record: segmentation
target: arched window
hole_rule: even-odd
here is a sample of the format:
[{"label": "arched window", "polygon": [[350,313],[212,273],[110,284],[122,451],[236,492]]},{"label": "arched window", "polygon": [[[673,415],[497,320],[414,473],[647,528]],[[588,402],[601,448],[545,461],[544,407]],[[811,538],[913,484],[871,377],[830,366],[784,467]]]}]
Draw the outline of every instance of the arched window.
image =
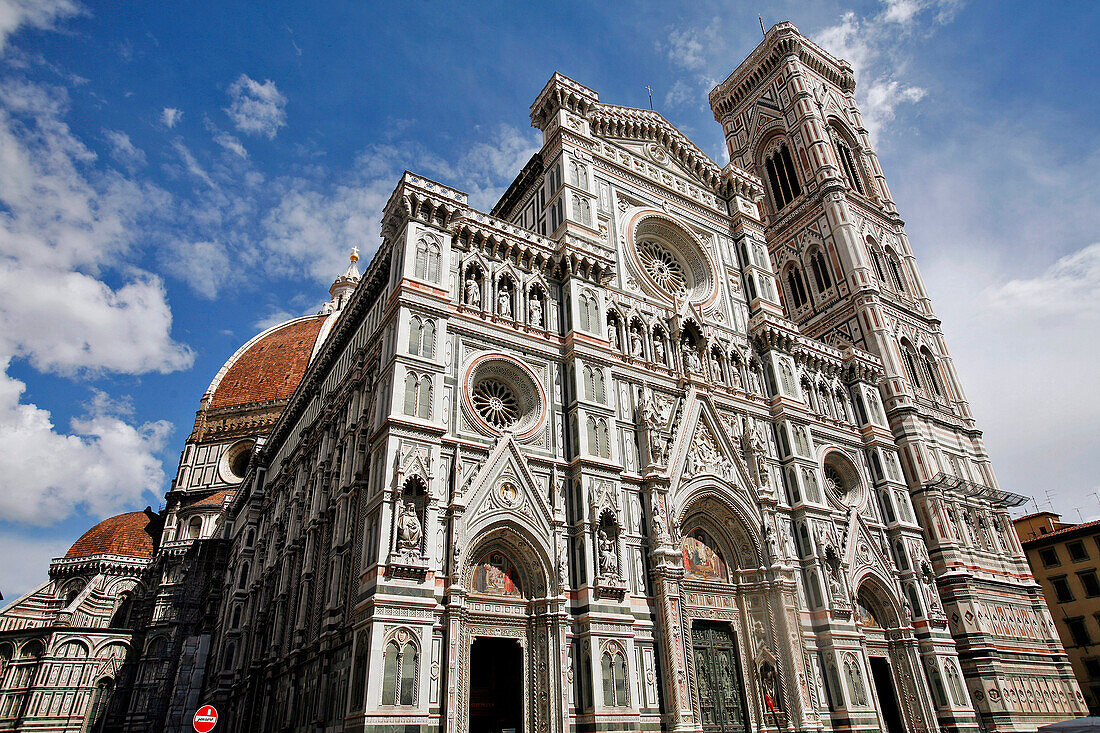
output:
[{"label": "arched window", "polygon": [[417,243],[414,276],[419,279],[434,282],[438,282],[440,278],[440,261],[441,257],[440,248],[437,244],[422,239]]},{"label": "arched window", "polygon": [[798,485],[797,476],[793,468],[789,468],[787,473],[788,495],[788,502],[790,506],[793,506],[801,501],[801,497]]},{"label": "arched window", "polygon": [[240,627],[241,618],[242,614],[242,606],[238,604],[234,608],[232,614],[230,628],[232,629],[236,629]]},{"label": "arched window", "polygon": [[832,286],[832,282],[826,258],[819,249],[811,255],[810,262],[818,292],[822,293]]},{"label": "arched window", "polygon": [[886,247],[886,256],[892,280],[898,292],[907,293],[907,289],[900,259],[896,253],[891,247]]},{"label": "arched window", "polygon": [[352,710],[359,710],[363,709],[365,702],[367,668],[369,664],[369,646],[367,634],[362,632],[357,637],[350,693]]},{"label": "arched window", "polygon": [[923,617],[924,613],[919,596],[914,585],[910,583],[906,585],[906,594],[908,599],[914,616],[917,617]]},{"label": "arched window", "polygon": [[949,659],[945,659],[943,663],[945,672],[948,682],[948,686],[954,699],[956,704],[961,707],[965,707],[967,703],[966,697],[959,673],[953,661]]},{"label": "arched window", "polygon": [[852,701],[854,705],[862,707],[866,706],[868,699],[861,666],[857,658],[853,655],[848,655],[844,664]]},{"label": "arched window", "polygon": [[598,455],[603,458],[610,458],[609,436],[607,424],[606,420],[601,419],[597,421],[596,428],[597,442],[596,446]]},{"label": "arched window", "polygon": [[602,368],[596,367],[593,371],[594,393],[594,399],[598,402],[603,403],[606,401],[605,392],[605,387],[604,374]]},{"label": "arched window", "polygon": [[419,355],[420,351],[422,324],[420,317],[414,317],[410,320],[409,331],[409,339],[408,350],[411,355]]},{"label": "arched window", "polygon": [[427,420],[431,420],[432,390],[432,382],[431,377],[426,375],[420,379],[417,397],[418,409],[417,413],[418,417]]},{"label": "arched window", "polygon": [[103,729],[105,723],[108,704],[113,695],[114,683],[110,678],[104,678],[97,683],[91,703],[88,708],[88,712],[83,730],[93,733],[100,733]]},{"label": "arched window", "polygon": [[254,547],[256,532],[254,528],[250,528],[246,534],[245,543],[245,547]]},{"label": "arched window", "polygon": [[908,377],[911,383],[914,388],[920,388],[923,386],[917,366],[917,361],[913,347],[907,340],[902,339],[900,343],[901,350]]},{"label": "arched window", "polygon": [[936,665],[935,660],[928,658],[926,662],[930,685],[932,688],[937,707],[945,708],[950,706],[940,672]]},{"label": "arched window", "polygon": [[584,396],[586,400],[593,400],[595,391],[594,380],[594,374],[592,366],[584,365],[583,370]]},{"label": "arched window", "polygon": [[418,380],[415,374],[409,372],[405,378],[404,401],[404,414],[414,416],[417,414],[417,402]]},{"label": "arched window", "polygon": [[610,707],[629,707],[629,700],[627,680],[627,668],[625,654],[616,646],[609,646],[602,655],[602,669],[604,700],[604,705]]},{"label": "arched window", "polygon": [[587,427],[587,440],[589,452],[593,455],[599,455],[598,439],[597,434],[597,424],[595,418],[589,416],[586,423]]},{"label": "arched window", "polygon": [[865,193],[855,160],[851,149],[846,142],[838,139],[835,146],[841,166],[850,187],[854,189],[861,194]]},{"label": "arched window", "polygon": [[201,537],[202,531],[202,521],[201,517],[193,517],[189,522],[187,526],[187,539],[196,539]]},{"label": "arched window", "polygon": [[383,684],[381,705],[390,706],[412,706],[416,704],[416,679],[418,656],[417,648],[411,640],[400,646],[396,639],[388,642],[385,648],[383,664]]},{"label": "arched window", "polygon": [[796,396],[793,372],[785,360],[780,360],[779,365],[781,375],[783,391],[790,396]]},{"label": "arched window", "polygon": [[793,264],[787,267],[786,275],[786,279],[788,287],[788,291],[793,308],[797,309],[802,307],[807,304],[808,300],[807,293],[801,271]]},{"label": "arched window", "polygon": [[247,562],[240,567],[238,579],[238,590],[244,590],[247,584],[249,571],[249,566]]},{"label": "arched window", "polygon": [[800,186],[791,155],[787,145],[784,141],[766,157],[764,164],[765,171],[776,212],[780,211],[795,198],[799,196],[801,192]]},{"label": "arched window", "polygon": [[884,490],[879,492],[880,506],[884,517],[887,523],[893,523],[897,520],[893,509],[891,492]]},{"label": "arched window", "polygon": [[924,368],[928,383],[936,397],[942,397],[944,393],[939,376],[939,368],[936,359],[927,347],[922,347],[920,353],[922,364]]}]

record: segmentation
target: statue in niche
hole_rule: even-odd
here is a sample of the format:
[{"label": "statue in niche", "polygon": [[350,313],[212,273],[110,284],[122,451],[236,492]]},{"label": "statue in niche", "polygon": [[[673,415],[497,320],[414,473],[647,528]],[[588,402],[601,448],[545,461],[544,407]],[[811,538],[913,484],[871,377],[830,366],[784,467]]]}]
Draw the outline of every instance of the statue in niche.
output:
[{"label": "statue in niche", "polygon": [[601,528],[598,533],[599,561],[600,574],[604,576],[612,576],[617,575],[618,568],[614,542],[605,529]]},{"label": "statue in niche", "polygon": [[631,329],[630,335],[631,353],[632,356],[639,358],[643,357],[643,344],[641,335],[637,329]]},{"label": "statue in niche", "polygon": [[938,616],[942,614],[942,608],[939,597],[937,585],[935,579],[935,574],[932,567],[928,561],[923,561],[921,565],[921,578],[927,587],[930,607],[934,614]]},{"label": "statue in niche", "polygon": [[729,380],[732,386],[738,389],[742,389],[743,385],[741,375],[736,362],[731,361],[730,376]]},{"label": "statue in niche", "polygon": [[609,321],[607,329],[609,346],[613,349],[618,349],[618,344],[617,331],[614,322]]},{"label": "statue in niche", "polygon": [[716,355],[712,352],[710,356],[710,362],[711,376],[714,381],[718,382],[723,380],[721,365]]},{"label": "statue in niche", "polygon": [[744,449],[747,454],[748,463],[759,487],[765,487],[769,483],[767,467],[764,459],[765,455],[764,446],[753,425],[747,424],[743,434]]},{"label": "statue in niche", "polygon": [[690,373],[701,374],[701,364],[699,355],[696,349],[690,345],[685,344],[683,350],[685,370]]},{"label": "statue in niche", "polygon": [[472,273],[468,273],[465,282],[465,304],[472,307],[479,308],[481,304],[481,300],[480,289],[477,282]]},{"label": "statue in niche", "polygon": [[782,551],[776,530],[769,525],[765,524],[763,528],[765,540],[769,553],[769,557],[774,565],[787,560]]},{"label": "statue in niche", "polygon": [[824,554],[830,591],[830,595],[834,601],[841,603],[845,603],[843,581],[841,575],[841,560],[835,547],[831,543],[826,545]]},{"label": "statue in niche", "polygon": [[532,326],[541,327],[543,323],[543,310],[541,301],[536,293],[531,294],[529,306],[529,322]]},{"label": "statue in niche", "polygon": [[507,285],[501,285],[498,296],[498,315],[505,318],[511,318],[511,302],[510,291]]},{"label": "statue in niche", "polygon": [[413,501],[407,501],[400,505],[398,512],[397,525],[398,536],[397,541],[398,549],[403,551],[414,550],[419,550],[422,536],[422,526],[416,511]]},{"label": "statue in niche", "polygon": [[653,345],[654,359],[658,364],[665,365],[666,361],[665,346],[663,338],[658,334],[654,334],[653,339]]}]

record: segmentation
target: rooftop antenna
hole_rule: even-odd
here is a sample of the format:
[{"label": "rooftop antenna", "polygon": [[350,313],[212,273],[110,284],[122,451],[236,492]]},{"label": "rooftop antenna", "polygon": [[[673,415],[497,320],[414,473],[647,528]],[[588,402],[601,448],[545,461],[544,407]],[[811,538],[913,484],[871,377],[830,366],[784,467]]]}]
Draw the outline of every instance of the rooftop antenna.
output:
[{"label": "rooftop antenna", "polygon": [[652,90],[651,86],[647,85],[644,87],[647,91],[649,96],[649,106],[652,111],[653,109],[652,94]]},{"label": "rooftop antenna", "polygon": [[1052,494],[1053,494],[1052,490],[1047,489],[1044,491],[1046,498],[1046,503],[1048,506],[1050,511],[1053,512]]},{"label": "rooftop antenna", "polygon": [[762,19],[762,15],[758,14],[758,19],[760,24],[761,32],[762,30],[762,35],[766,36],[766,33],[764,25]]},{"label": "rooftop antenna", "polygon": [[1079,519],[1079,523],[1083,523],[1084,521],[1082,513],[1080,508],[1078,507],[1074,507],[1075,510],[1078,514]]}]

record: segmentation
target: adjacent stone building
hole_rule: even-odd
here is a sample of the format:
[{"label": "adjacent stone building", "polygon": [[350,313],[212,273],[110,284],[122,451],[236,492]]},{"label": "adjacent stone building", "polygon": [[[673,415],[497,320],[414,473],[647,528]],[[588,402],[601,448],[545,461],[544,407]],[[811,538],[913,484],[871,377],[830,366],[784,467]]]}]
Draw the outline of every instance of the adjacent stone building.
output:
[{"label": "adjacent stone building", "polygon": [[[530,108],[544,142],[489,214],[470,208],[465,193],[409,172],[402,176],[382,213],[382,242],[361,276],[353,260],[321,315],[285,323],[247,343],[222,369],[204,399],[144,570],[147,622],[125,626],[136,681],[97,671],[80,688],[89,701],[99,685],[126,685],[102,728],[183,730],[198,703],[215,703],[230,731],[681,731],[956,730],[1027,731],[1086,711],[1080,691],[1007,513],[1024,497],[999,489],[853,95],[853,72],[783,22],[709,97],[733,161],[721,168],[658,113],[602,103],[595,91],[555,73]],[[24,652],[27,640],[5,631],[0,638],[8,667],[28,668],[61,637]],[[85,703],[48,731],[100,725],[96,704]],[[11,694],[34,699],[48,679],[5,672]],[[0,625],[34,607],[23,599],[0,615]],[[53,580],[38,592],[55,599],[63,587]]]},{"label": "adjacent stone building", "polygon": [[[1076,524],[1062,522],[1060,516],[1052,512],[1038,512],[1017,519],[1014,523],[1034,576],[1042,587],[1056,627],[1082,689],[1091,715],[1100,715],[1100,520]],[[1001,617],[1002,624],[1010,620]]]}]

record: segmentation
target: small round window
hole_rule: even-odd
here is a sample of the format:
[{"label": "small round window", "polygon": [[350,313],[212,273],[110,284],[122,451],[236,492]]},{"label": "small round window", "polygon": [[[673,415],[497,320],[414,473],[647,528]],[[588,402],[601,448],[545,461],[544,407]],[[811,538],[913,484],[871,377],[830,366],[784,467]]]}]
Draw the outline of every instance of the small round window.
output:
[{"label": "small round window", "polygon": [[465,412],[479,431],[489,435],[498,435],[507,431],[522,439],[530,438],[544,425],[546,417],[544,392],[532,370],[520,361],[509,356],[485,354],[474,359],[466,370],[464,397]]},{"label": "small round window", "polygon": [[232,484],[240,483],[246,475],[254,447],[254,440],[241,440],[229,447],[223,455],[219,465],[219,473],[223,481]]}]

